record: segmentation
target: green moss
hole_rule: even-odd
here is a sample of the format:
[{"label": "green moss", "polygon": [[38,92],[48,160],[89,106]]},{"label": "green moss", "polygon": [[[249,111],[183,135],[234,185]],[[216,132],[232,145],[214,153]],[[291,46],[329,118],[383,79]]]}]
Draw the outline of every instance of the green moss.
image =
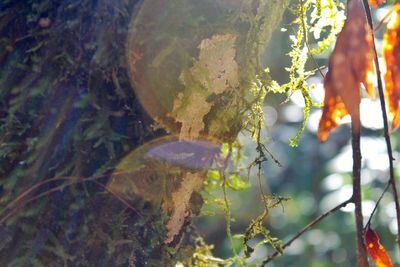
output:
[{"label": "green moss", "polygon": [[[204,1],[200,3],[196,1],[180,0],[171,1],[165,6],[162,1],[152,0],[144,3],[132,23],[127,52],[131,78],[136,87],[136,93],[147,112],[163,126],[173,133],[180,135],[182,130],[188,122],[185,118],[178,118],[177,114],[197,112],[199,116],[196,128],[201,129],[201,137],[208,139],[216,139],[220,142],[231,141],[244,126],[245,114],[249,107],[247,100],[254,101],[254,97],[249,92],[255,80],[256,75],[261,71],[259,58],[279,21],[287,2],[270,0],[237,2],[233,1]],[[199,95],[195,99],[201,102],[196,106],[192,105],[195,93]],[[205,97],[200,101],[199,96]],[[197,110],[200,105],[201,111]]]}]

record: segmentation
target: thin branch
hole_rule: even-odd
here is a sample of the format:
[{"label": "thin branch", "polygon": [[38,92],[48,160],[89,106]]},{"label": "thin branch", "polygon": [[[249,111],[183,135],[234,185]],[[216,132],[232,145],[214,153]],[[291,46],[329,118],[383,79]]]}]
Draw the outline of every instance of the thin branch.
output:
[{"label": "thin branch", "polygon": [[[32,201],[60,190],[76,183],[93,182],[105,189],[111,194],[126,205],[130,209],[134,212],[139,216],[142,217],[139,211],[116,194],[95,180],[97,180],[106,177],[106,175],[100,175],[98,176],[89,177],[85,178],[81,177],[71,176],[56,177],[47,179],[35,184],[24,191],[20,194],[1,211],[0,214],[4,214],[7,210],[11,210],[3,216],[0,220],[0,224],[3,224],[9,218],[18,211],[24,206]],[[25,203],[21,203],[28,195],[40,187],[46,184],[57,181],[61,181],[63,180],[72,181],[72,182],[64,184],[57,186],[35,196],[28,199]],[[114,172],[113,177],[125,174],[124,172]]]},{"label": "thin branch", "polygon": [[[264,206],[267,207],[266,201],[266,197],[262,187],[261,176],[262,169],[262,165],[263,161],[258,161],[257,163],[258,167],[257,178],[260,192]],[[258,121],[257,138],[257,146],[256,150],[265,158],[265,156],[263,152],[263,148],[261,142],[261,120]],[[267,211],[267,209],[264,210]],[[265,216],[267,215],[266,213]]]},{"label": "thin branch", "polygon": [[[397,11],[400,7],[398,4],[394,4],[392,7],[384,17],[378,24],[377,27],[376,25],[373,31],[374,33],[378,31],[383,25],[387,23],[387,21],[394,11]],[[400,1],[396,2],[399,3],[399,2]]]},{"label": "thin branch", "polygon": [[231,217],[230,204],[227,195],[227,183],[225,173],[222,171],[220,171],[220,175],[222,179],[222,188],[223,192],[224,208],[225,215],[227,236],[231,246],[232,251],[237,258],[238,254],[234,245],[234,243],[231,228],[231,222],[232,218]]},{"label": "thin branch", "polygon": [[109,193],[121,202],[132,211],[140,217],[143,218],[143,215],[134,207],[126,200],[113,191],[109,188],[101,183],[95,180],[93,180],[91,181],[100,187],[101,187],[106,191]]},{"label": "thin branch", "polygon": [[231,228],[231,222],[232,220],[230,208],[230,202],[227,195],[227,190],[228,182],[225,173],[228,167],[230,159],[231,159],[232,155],[232,144],[230,144],[229,147],[228,154],[224,160],[222,161],[220,166],[218,166],[219,175],[222,182],[221,186],[222,188],[224,205],[224,209],[226,224],[226,230],[228,239],[233,253],[236,258],[238,257],[238,254],[234,245],[233,246],[234,243]]},{"label": "thin branch", "polygon": [[[300,237],[306,232],[312,228],[320,222],[325,218],[331,214],[351,203],[353,202],[352,198],[349,199],[339,204],[333,208],[322,214],[307,225],[302,229],[294,236],[284,244],[283,244],[281,248],[284,249],[290,246],[294,241]],[[282,254],[277,251],[271,255],[265,260],[262,262],[261,266],[264,266],[278,256]]]},{"label": "thin branch", "polygon": [[[41,198],[62,190],[67,187],[72,185],[76,182],[72,182],[68,183],[64,183],[32,197],[27,200],[26,202],[19,205],[15,207],[8,213],[2,218],[0,220],[0,225],[4,223],[13,215],[26,205],[31,203]],[[138,216],[143,217],[138,211],[138,210],[131,205],[124,199],[116,194],[112,191],[102,184],[93,179],[89,180],[90,179],[84,179],[87,181],[91,181],[95,183],[97,185],[101,187],[112,195],[120,201],[131,210],[138,215]]]},{"label": "thin branch", "polygon": [[363,0],[364,5],[368,22],[369,25],[372,31],[373,42],[374,58],[375,68],[377,73],[377,77],[378,89],[381,106],[383,120],[384,126],[384,135],[386,143],[387,148],[387,152],[389,163],[389,172],[390,176],[389,178],[389,182],[392,188],[393,196],[396,209],[397,223],[397,227],[398,231],[397,236],[397,242],[400,249],[400,207],[398,197],[394,172],[393,161],[394,161],[392,147],[389,132],[388,120],[387,115],[386,108],[385,99],[383,91],[383,85],[381,77],[381,73],[378,58],[373,30],[373,23],[369,4],[367,0]]},{"label": "thin branch", "polygon": [[[31,193],[40,187],[46,184],[57,181],[67,180],[71,181],[75,180],[78,182],[84,182],[104,178],[108,175],[105,174],[101,175],[89,177],[69,176],[65,176],[49,178],[35,184],[25,190],[21,193],[12,201],[1,211],[0,210],[0,214],[5,212],[8,209],[12,208],[12,206],[16,205],[20,202]],[[125,174],[125,172],[120,171],[112,173],[114,177],[119,176]]]},{"label": "thin branch", "polygon": [[[47,179],[37,183],[25,190],[21,193],[12,201],[0,212],[0,214],[5,212],[6,210],[11,208],[15,205],[16,205],[20,202],[28,195],[32,192],[37,189],[43,185],[53,182],[63,180],[74,180],[72,179],[78,180],[82,179],[81,177],[69,176],[64,176],[62,177],[56,177]],[[85,181],[84,178],[83,181]]]},{"label": "thin branch", "polygon": [[368,258],[366,249],[364,241],[364,234],[362,208],[361,183],[361,158],[362,160],[360,144],[361,134],[361,124],[360,120],[359,107],[358,108],[357,113],[351,116],[352,135],[353,167],[353,193],[352,198],[355,205],[355,215],[356,233],[357,255],[357,267],[369,267]]},{"label": "thin branch", "polygon": [[380,203],[380,202],[385,194],[389,188],[391,184],[389,183],[391,182],[387,182],[385,187],[379,198],[376,203],[372,212],[371,213],[369,218],[364,228],[364,232],[369,226],[370,228],[371,221]]},{"label": "thin branch", "polygon": [[21,210],[21,208],[27,205],[27,204],[31,204],[32,202],[45,196],[61,190],[70,185],[74,184],[74,182],[69,182],[71,183],[65,183],[63,184],[48,190],[42,193],[37,195],[30,198],[25,202],[20,204],[15,207],[3,217],[0,220],[0,225],[5,223],[8,219],[16,213]]}]

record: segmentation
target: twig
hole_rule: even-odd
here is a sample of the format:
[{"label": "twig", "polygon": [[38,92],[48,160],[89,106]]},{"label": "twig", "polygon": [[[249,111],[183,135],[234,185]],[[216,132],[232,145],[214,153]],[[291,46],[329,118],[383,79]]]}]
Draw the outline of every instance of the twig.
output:
[{"label": "twig", "polygon": [[[34,196],[30,198],[24,203],[20,205],[15,207],[7,214],[2,218],[0,220],[0,225],[4,223],[22,207],[36,200],[51,194],[64,189],[65,188],[74,184],[76,182],[71,182],[69,183],[65,183],[50,189],[46,191]],[[90,180],[86,179],[87,181],[91,181],[105,190],[111,194],[120,201],[126,206],[139,216],[143,217],[137,210],[124,199],[119,196],[102,184],[93,179]]]},{"label": "twig", "polygon": [[[377,73],[377,78],[379,97],[381,106],[384,128],[384,135],[386,143],[387,148],[387,152],[389,163],[389,172],[390,176],[389,179],[389,183],[392,188],[394,201],[396,209],[397,223],[397,242],[400,249],[400,207],[398,197],[394,172],[393,161],[394,161],[393,154],[389,132],[388,120],[387,115],[386,108],[385,99],[383,91],[383,86],[378,58],[375,42],[374,34],[372,30],[373,43],[374,57],[375,68]],[[364,5],[369,26],[373,31],[373,25],[371,13],[369,4],[367,0],[363,0]]]},{"label": "twig", "polygon": [[70,183],[63,184],[48,190],[44,192],[30,198],[24,203],[20,204],[19,205],[15,207],[3,217],[0,220],[0,225],[4,223],[12,216],[17,212],[21,210],[20,209],[26,205],[31,203],[36,200],[47,195],[49,195],[62,189],[73,184],[74,184],[74,182],[70,182]]},{"label": "twig", "polygon": [[[95,176],[84,178],[86,177],[72,176],[65,176],[49,178],[33,185],[22,192],[1,211],[0,210],[0,214],[5,212],[5,210],[12,208],[12,207],[20,202],[31,193],[35,190],[44,185],[52,182],[66,180],[76,180],[80,182],[83,182],[90,181],[98,179],[104,178],[108,175],[97,175],[99,176]],[[113,177],[119,176],[125,174],[125,172],[119,171],[113,173]]]},{"label": "twig", "polygon": [[388,19],[395,10],[396,12],[399,8],[399,2],[398,0],[396,5],[395,3],[392,7],[384,17],[378,24],[377,27],[376,25],[373,31],[374,33],[378,31],[387,21]]},{"label": "twig", "polygon": [[[352,198],[349,199],[339,204],[333,208],[326,212],[322,214],[307,225],[294,236],[284,244],[281,246],[282,250],[290,246],[292,243],[306,232],[312,228],[316,225],[326,217],[335,212],[341,208],[345,207],[348,204],[353,202]],[[261,266],[264,266],[278,256],[282,254],[277,251],[271,255],[265,260],[262,262]]]},{"label": "twig", "polygon": [[101,187],[106,191],[109,193],[121,202],[127,207],[140,217],[144,218],[143,217],[143,215],[134,207],[130,204],[123,198],[109,188],[104,185],[101,183],[95,180],[92,180],[95,184]]},{"label": "twig", "polygon": [[387,182],[385,187],[379,198],[376,203],[373,210],[370,215],[370,216],[364,228],[364,232],[369,226],[370,228],[371,221],[380,203],[380,202],[385,194],[389,188],[390,186],[390,182]]},{"label": "twig", "polygon": [[228,154],[224,160],[223,160],[222,164],[218,169],[219,173],[222,183],[221,185],[222,187],[224,206],[224,211],[225,215],[226,225],[227,236],[232,249],[232,251],[235,257],[239,256],[238,255],[238,254],[233,244],[234,244],[231,228],[231,222],[232,218],[231,217],[230,204],[229,200],[227,196],[227,188],[228,182],[225,173],[232,155],[232,146],[230,143]]},{"label": "twig", "polygon": [[[85,178],[73,176],[67,176],[50,178],[42,181],[32,186],[24,191],[19,195],[10,203],[6,207],[5,209],[0,212],[1,214],[7,212],[5,211],[10,210],[7,214],[0,219],[0,224],[2,224],[7,220],[14,214],[22,207],[31,202],[44,196],[51,194],[64,188],[65,187],[72,185],[76,182],[86,182],[91,181],[100,186],[111,194],[126,205],[130,209],[134,212],[139,216],[142,217],[139,211],[136,209],[126,201],[100,183],[95,180],[106,177],[106,175],[100,175],[96,176]],[[66,184],[62,184],[37,195],[28,199],[25,203],[21,203],[28,195],[43,185],[53,182],[64,180],[73,181]],[[118,176],[124,174],[124,172],[115,172],[112,176]]]},{"label": "twig", "polygon": [[78,180],[83,179],[80,181],[87,181],[87,177],[86,179],[84,178],[72,176],[65,176],[61,177],[56,177],[47,179],[37,183],[34,185],[30,187],[17,196],[14,200],[7,205],[4,210],[3,209],[0,213],[4,213],[6,210],[11,208],[15,205],[16,205],[20,202],[28,195],[32,192],[37,189],[43,185],[53,182],[63,180]]},{"label": "twig", "polygon": [[355,205],[355,213],[356,233],[357,255],[357,267],[369,267],[368,258],[363,236],[364,236],[363,227],[362,203],[361,188],[361,159],[362,159],[360,146],[361,126],[359,110],[359,106],[357,112],[357,113],[351,115],[352,136],[353,166],[353,193],[352,198]]}]

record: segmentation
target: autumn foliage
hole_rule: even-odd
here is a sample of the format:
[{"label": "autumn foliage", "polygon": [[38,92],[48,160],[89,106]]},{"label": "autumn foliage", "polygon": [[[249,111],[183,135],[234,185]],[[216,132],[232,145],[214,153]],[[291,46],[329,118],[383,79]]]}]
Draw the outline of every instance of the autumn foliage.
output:
[{"label": "autumn foliage", "polygon": [[379,238],[375,231],[368,227],[365,233],[365,240],[367,245],[367,249],[370,256],[373,260],[377,267],[393,267],[393,265],[390,258],[385,249],[381,244],[379,240]]},{"label": "autumn foliage", "polygon": [[[348,16],[344,26],[338,37],[334,50],[329,60],[329,70],[324,80],[325,96],[323,114],[319,124],[318,137],[321,142],[325,141],[328,137],[330,132],[337,127],[341,120],[345,115],[350,114],[353,120],[353,126],[359,121],[359,109],[360,97],[359,86],[361,82],[366,89],[369,96],[374,97],[374,92],[372,82],[374,76],[372,35],[367,23],[365,15],[361,1],[351,1],[348,10]],[[400,125],[400,15],[400,5],[398,2],[393,9],[394,10],[387,27],[383,40],[383,55],[385,64],[385,76],[384,74],[386,94],[390,113],[393,119],[392,124],[392,130],[397,129]],[[386,1],[381,0],[369,0],[370,5],[375,8]]]},{"label": "autumn foliage", "polygon": [[376,8],[380,5],[386,2],[385,0],[370,0],[368,1],[371,6],[375,8]]},{"label": "autumn foliage", "polygon": [[400,109],[399,105],[400,97],[400,33],[400,4],[397,4],[392,15],[387,27],[386,33],[384,34],[383,43],[383,55],[385,60],[386,72],[384,77],[385,79],[386,90],[388,102],[389,110],[393,117],[392,128],[395,129],[400,126]]},{"label": "autumn foliage", "polygon": [[[375,55],[372,28],[368,24],[365,11],[360,0],[349,1],[347,19],[342,30],[338,36],[334,49],[329,60],[329,69],[324,80],[325,95],[323,113],[319,124],[318,137],[321,142],[325,141],[331,132],[345,115],[351,115],[353,132],[359,133],[360,127],[360,115],[359,106],[361,101],[360,84],[362,84],[370,97],[374,97],[373,79],[375,75],[373,60]],[[400,127],[400,3],[398,2],[394,7],[383,41],[383,54],[385,62],[385,86],[389,109],[393,118],[392,129]],[[378,235],[368,227],[364,234],[368,253],[377,267],[392,267],[393,265],[389,256],[385,249],[380,243]],[[369,4],[375,8],[386,1],[383,0],[368,0]]]},{"label": "autumn foliage", "polygon": [[[372,80],[374,71],[373,64],[373,50],[372,35],[366,19],[364,10],[360,1],[351,1],[349,4],[347,19],[343,28],[337,39],[337,42],[329,60],[329,70],[324,79],[325,95],[323,113],[319,124],[318,137],[321,142],[325,141],[332,130],[337,127],[340,121],[345,115],[350,114],[352,118],[353,122],[359,122],[359,106],[361,99],[359,87],[361,82],[371,97],[373,97],[374,93]],[[359,129],[359,124],[355,126]]]}]

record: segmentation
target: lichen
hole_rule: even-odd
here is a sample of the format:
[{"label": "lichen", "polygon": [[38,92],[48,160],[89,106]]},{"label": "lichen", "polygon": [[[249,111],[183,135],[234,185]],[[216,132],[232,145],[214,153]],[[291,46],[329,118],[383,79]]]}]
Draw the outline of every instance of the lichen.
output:
[{"label": "lichen", "polygon": [[188,71],[184,70],[179,77],[186,91],[178,93],[174,100],[173,111],[167,115],[182,125],[179,133],[180,139],[185,139],[194,140],[200,137],[200,133],[205,129],[204,118],[209,112],[214,102],[207,99],[214,94],[218,95],[231,90],[239,86],[239,67],[235,59],[236,52],[235,47],[236,36],[230,33],[222,35],[217,33],[210,38],[202,40],[198,47],[200,51],[198,59],[194,61],[193,65]]},{"label": "lichen", "polygon": [[164,242],[168,244],[174,241],[174,237],[180,234],[183,225],[186,219],[196,212],[196,207],[192,206],[199,203],[193,203],[192,196],[201,190],[205,173],[211,163],[213,156],[219,151],[218,147],[208,142],[195,142],[179,141],[178,138],[168,136],[157,139],[138,148],[123,158],[114,171],[111,176],[111,180],[107,186],[107,190],[121,197],[136,206],[140,201],[149,203],[156,209],[160,209],[165,214],[170,215],[166,225],[167,234]]},{"label": "lichen", "polygon": [[185,218],[190,216],[191,214],[190,200],[193,192],[199,192],[202,187],[204,174],[200,173],[192,173],[188,172],[182,180],[178,189],[172,192],[172,196],[173,206],[174,207],[173,212],[166,226],[168,230],[167,238],[165,242],[168,243],[172,242],[174,238],[180,231],[185,220]]},{"label": "lichen", "polygon": [[[200,82],[203,87],[207,90],[208,94],[221,94],[228,90],[232,90],[239,86],[239,67],[235,59],[236,53],[235,42],[237,37],[233,34],[227,33],[229,34],[215,34],[209,39],[202,40],[199,46],[200,52],[199,57],[193,65],[191,69],[191,73],[194,79]],[[181,77],[184,83],[185,85],[185,78]]]},{"label": "lichen", "polygon": [[200,94],[196,92],[192,92],[185,102],[183,102],[184,96],[180,92],[174,102],[174,107],[173,111],[170,116],[173,117],[176,121],[181,123],[181,127],[179,137],[182,140],[195,140],[200,137],[200,133],[204,128],[204,124],[203,119],[205,115],[209,112],[211,108],[211,104],[207,102],[205,97]]},{"label": "lichen", "polygon": [[[279,21],[287,1],[262,0],[228,1],[223,0],[215,1],[171,0],[166,4],[161,0],[145,1],[132,22],[127,47],[127,57],[129,69],[135,92],[144,108],[157,123],[172,134],[191,139],[199,137],[215,140],[220,143],[233,140],[237,134],[243,127],[242,121],[250,99],[248,92],[256,75],[260,70],[259,58],[275,27]],[[188,114],[195,114],[191,119]],[[158,16],[159,12],[165,15]],[[198,101],[193,105],[193,100]],[[178,113],[189,113],[184,115]]]}]

